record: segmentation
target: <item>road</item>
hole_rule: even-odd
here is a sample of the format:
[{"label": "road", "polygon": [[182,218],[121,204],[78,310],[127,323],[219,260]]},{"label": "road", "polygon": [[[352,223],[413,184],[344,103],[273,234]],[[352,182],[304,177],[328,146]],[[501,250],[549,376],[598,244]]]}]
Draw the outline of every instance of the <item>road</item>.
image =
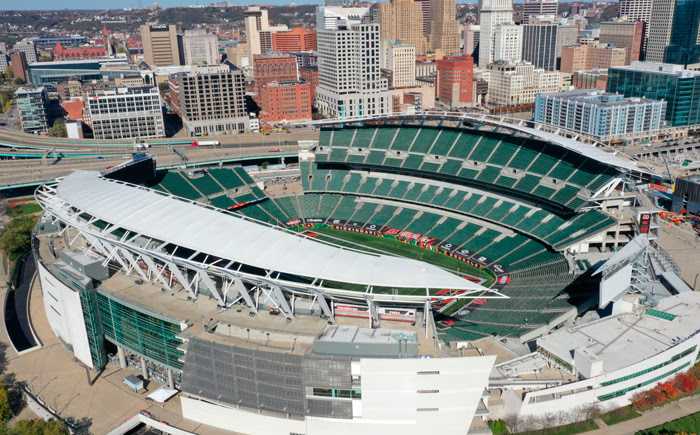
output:
[{"label": "road", "polygon": [[[54,159],[29,159],[0,161],[0,185],[16,184],[47,180],[66,175],[76,170],[102,170],[130,159],[132,154],[126,152],[107,155],[103,159],[87,158],[63,159],[54,164]],[[270,145],[266,146],[244,145],[236,147],[208,148],[182,148],[178,150],[187,157],[189,162],[200,162],[204,161],[255,155],[268,155],[273,157],[281,152],[298,152],[298,145],[293,145]],[[169,148],[152,148],[148,151],[153,155],[160,167],[182,163],[182,159]]]}]

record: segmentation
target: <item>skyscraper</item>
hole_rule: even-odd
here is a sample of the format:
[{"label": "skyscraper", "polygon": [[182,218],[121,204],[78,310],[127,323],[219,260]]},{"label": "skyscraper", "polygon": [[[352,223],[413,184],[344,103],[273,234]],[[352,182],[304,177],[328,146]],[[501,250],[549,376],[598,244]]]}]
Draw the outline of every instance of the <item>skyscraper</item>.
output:
[{"label": "skyscraper", "polygon": [[496,29],[498,25],[507,24],[513,24],[513,5],[512,0],[480,0],[480,31],[479,54],[479,66],[483,68],[497,59],[495,57],[495,43]]},{"label": "skyscraper", "polygon": [[421,11],[423,25],[422,30],[425,37],[429,39],[431,32],[432,13],[431,8],[431,0],[415,0]]},{"label": "skyscraper", "polygon": [[558,0],[525,0],[523,7],[523,22],[526,23],[530,22],[530,17],[539,16],[551,16],[555,17],[558,16]]},{"label": "skyscraper", "polygon": [[624,48],[626,51],[626,64],[630,64],[631,62],[640,60],[644,35],[644,23],[640,20],[633,21],[625,20],[616,20],[600,23],[600,28],[599,43],[606,44],[619,48]]},{"label": "skyscraper", "polygon": [[437,95],[441,103],[449,107],[462,107],[470,104],[473,100],[473,86],[472,82],[473,74],[473,62],[471,56],[452,56],[437,61]]},{"label": "skyscraper", "polygon": [[651,17],[653,0],[619,0],[619,17],[626,18],[631,21],[642,21],[644,24],[644,34],[642,44],[642,54],[646,51],[649,33],[649,25]]},{"label": "skyscraper", "polygon": [[427,52],[427,40],[423,32],[423,19],[422,12],[418,3],[413,0],[392,0],[378,5],[381,41],[398,41],[405,43],[415,45],[416,53],[423,54]]},{"label": "skyscraper", "polygon": [[553,70],[557,69],[557,57],[556,53],[557,43],[557,35],[558,25],[553,23],[541,22],[529,24],[523,26],[523,60],[531,63],[537,68],[542,68],[546,70]]},{"label": "skyscraper", "polygon": [[161,25],[145,24],[140,27],[141,36],[144,52],[144,61],[151,66],[160,66],[181,65],[184,60],[183,54],[181,50],[182,37],[178,33],[175,25]]},{"label": "skyscraper", "polygon": [[380,68],[380,54],[381,50],[379,24],[366,22],[351,24],[344,20],[334,21],[334,28],[318,29],[318,50],[319,84],[316,95],[316,104],[321,115],[340,118],[389,113],[390,96],[386,79],[382,78]]},{"label": "skyscraper", "polygon": [[456,4],[455,0],[431,0],[432,21],[431,28],[430,44],[433,51],[441,51],[446,55],[458,54],[460,50],[460,44],[456,18]]},{"label": "skyscraper", "polygon": [[203,30],[187,30],[184,34],[183,41],[185,64],[190,65],[211,65],[218,64],[220,59],[218,48],[218,39],[216,35],[207,32]]},{"label": "skyscraper", "polygon": [[522,60],[523,38],[523,26],[512,24],[501,24],[496,27],[493,40],[494,46],[494,60],[501,60],[516,63]]},{"label": "skyscraper", "polygon": [[646,60],[656,62],[662,62],[687,65],[700,62],[700,0],[653,0],[652,14],[649,25],[649,36]]}]

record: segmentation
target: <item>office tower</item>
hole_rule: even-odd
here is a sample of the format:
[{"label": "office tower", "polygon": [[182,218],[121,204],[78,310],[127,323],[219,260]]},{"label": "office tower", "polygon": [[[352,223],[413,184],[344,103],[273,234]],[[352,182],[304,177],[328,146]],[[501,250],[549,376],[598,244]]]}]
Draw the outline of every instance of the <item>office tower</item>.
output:
[{"label": "office tower", "polygon": [[383,56],[383,68],[391,72],[390,87],[394,88],[411,87],[416,85],[416,48],[411,44],[407,44],[396,41],[389,41],[385,47],[385,56]]},{"label": "office tower", "polygon": [[642,50],[644,35],[644,23],[640,20],[632,21],[619,19],[600,23],[599,43],[605,44],[619,48],[624,48],[626,51],[626,58],[625,63],[628,64],[641,59]]},{"label": "office tower", "polygon": [[455,0],[431,0],[432,22],[431,26],[430,45],[432,50],[436,52],[440,52],[445,55],[454,55],[459,54],[460,48],[459,34],[456,17],[456,4]]},{"label": "office tower", "polygon": [[44,87],[21,87],[15,91],[14,100],[19,112],[22,130],[27,133],[41,133],[48,131],[47,114],[47,104],[48,102],[47,93]]},{"label": "office tower", "polygon": [[220,58],[217,36],[209,33],[204,30],[186,30],[183,37],[184,56],[186,65],[214,65],[219,64]]},{"label": "office tower", "polygon": [[218,135],[244,132],[248,124],[248,117],[245,107],[245,79],[241,70],[232,68],[230,65],[196,66],[190,72],[174,74],[169,81],[171,102],[175,111],[181,118],[184,126],[189,134],[194,136]]},{"label": "office tower", "polygon": [[562,89],[562,75],[558,72],[541,70],[530,63],[524,62],[513,64],[499,61],[491,64],[488,68],[489,76],[487,104],[494,109],[501,110],[512,110],[516,111],[529,110],[534,105],[536,94],[558,92]]},{"label": "office tower", "polygon": [[541,94],[536,97],[534,116],[535,122],[565,129],[589,136],[601,141],[608,141],[637,138],[653,134],[663,127],[667,102],[647,99],[633,98],[626,98],[618,94],[610,94],[596,90],[576,90],[567,92],[551,94]]},{"label": "office tower", "polygon": [[562,51],[560,71],[562,72],[573,73],[577,71],[596,69],[606,69],[612,67],[622,66],[626,65],[626,59],[627,51],[623,48],[619,48],[600,45],[578,45],[580,46],[563,47]]},{"label": "office tower", "polygon": [[328,6],[318,6],[316,12],[316,30],[317,32],[323,29],[328,30],[332,30],[336,29],[340,26],[349,26],[355,24],[360,24],[364,20],[369,19],[370,11],[370,7],[350,7]]},{"label": "office tower", "polygon": [[256,6],[250,6],[244,13],[244,18],[247,41],[249,51],[249,55],[251,59],[255,56],[271,51],[272,47],[272,33],[284,31],[288,30],[287,26],[283,25],[279,26],[271,26],[269,22],[267,9]]},{"label": "office tower", "polygon": [[276,81],[263,85],[257,99],[260,105],[261,110],[260,115],[260,121],[270,123],[285,121],[300,121],[312,119],[312,105],[313,97],[310,83],[306,82],[292,81]]},{"label": "office tower", "polygon": [[147,86],[139,87],[125,87],[91,91],[86,95],[85,118],[86,123],[91,127],[95,139],[132,139],[161,137],[165,135],[161,97],[157,87]]},{"label": "office tower", "polygon": [[258,55],[253,59],[253,76],[255,79],[255,85],[256,93],[265,84],[275,81],[295,81],[299,79],[298,72],[297,58],[291,55],[275,53],[277,54]]},{"label": "office tower", "polygon": [[468,24],[464,28],[464,55],[475,57],[474,61],[478,64],[478,50],[480,39],[480,25]]},{"label": "office tower", "polygon": [[554,18],[558,16],[558,0],[525,0],[522,14],[524,23],[526,24],[530,22],[530,17],[543,16],[553,17]]},{"label": "office tower", "polygon": [[316,51],[316,32],[312,29],[301,27],[297,27],[287,31],[281,31],[272,33],[272,50],[276,52],[291,52]]},{"label": "office tower", "polygon": [[494,51],[496,31],[498,25],[508,25],[513,24],[513,7],[512,0],[480,0],[480,31],[479,54],[479,66],[483,68],[496,60]]},{"label": "office tower", "polygon": [[686,65],[700,62],[700,0],[653,0],[652,14],[649,24],[648,42],[646,60],[654,62],[662,62]]},{"label": "office tower", "polygon": [[416,53],[421,54],[426,54],[428,46],[426,37],[423,32],[422,12],[418,4],[413,0],[389,0],[389,2],[378,4],[378,13],[381,37],[381,41],[398,41],[405,43],[414,45]]},{"label": "office tower", "polygon": [[682,127],[700,124],[700,71],[692,71],[684,69],[681,65],[666,64],[651,62],[635,62],[628,66],[618,67],[609,69],[607,92],[622,94],[626,97],[635,97],[667,101],[666,120],[669,126],[676,127]]},{"label": "office tower", "polygon": [[341,20],[333,23],[336,29],[318,29],[318,50],[319,84],[316,95],[316,104],[321,115],[341,118],[389,113],[390,101],[387,82],[381,75],[380,67],[381,47],[378,23],[348,24]]},{"label": "office tower", "polygon": [[30,39],[25,38],[17,42],[13,45],[13,49],[21,52],[25,54],[27,64],[34,63],[38,61],[38,56],[36,46],[34,41]]},{"label": "office tower", "polygon": [[455,56],[451,57],[447,57],[437,61],[437,96],[441,103],[450,108],[463,107],[469,105],[473,102],[473,62],[471,57],[467,56]]},{"label": "office tower", "polygon": [[431,33],[432,14],[431,5],[431,0],[415,0],[416,3],[421,11],[422,19],[422,29],[423,35],[427,38],[429,38]]},{"label": "office tower", "polygon": [[182,45],[182,38],[179,34],[175,25],[161,25],[145,24],[140,27],[141,38],[144,52],[144,60],[150,67],[161,66],[181,65],[184,61],[181,45]]},{"label": "office tower", "polygon": [[13,75],[16,79],[20,79],[25,82],[30,82],[28,72],[28,65],[25,53],[21,51],[12,51],[9,56],[10,60],[10,69]]},{"label": "office tower", "polygon": [[644,25],[642,45],[642,54],[641,58],[643,58],[647,47],[649,34],[649,25],[651,17],[653,0],[619,0],[619,13],[620,17],[631,21],[642,21]]},{"label": "office tower", "polygon": [[511,24],[501,24],[496,26],[493,39],[493,52],[495,61],[501,60],[509,62],[516,63],[522,59],[523,43],[523,26]]},{"label": "office tower", "polygon": [[558,25],[553,23],[545,22],[537,22],[535,23],[523,25],[523,50],[522,59],[533,64],[537,68],[542,68],[546,70],[557,70],[557,55],[556,51],[557,45],[557,37]]}]

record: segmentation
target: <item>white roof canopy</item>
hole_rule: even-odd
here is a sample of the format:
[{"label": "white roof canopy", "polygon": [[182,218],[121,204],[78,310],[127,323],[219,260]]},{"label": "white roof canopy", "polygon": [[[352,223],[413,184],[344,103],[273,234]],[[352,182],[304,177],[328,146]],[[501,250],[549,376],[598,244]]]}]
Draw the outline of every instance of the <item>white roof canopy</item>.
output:
[{"label": "white roof canopy", "polygon": [[405,288],[442,288],[472,290],[487,290],[486,288],[440,268],[420,261],[397,257],[364,253],[319,242],[279,229],[186,201],[145,188],[102,178],[97,172],[78,171],[64,178],[58,186],[56,195],[71,205],[95,217],[127,230],[207,254],[268,270],[340,282],[374,286]]}]

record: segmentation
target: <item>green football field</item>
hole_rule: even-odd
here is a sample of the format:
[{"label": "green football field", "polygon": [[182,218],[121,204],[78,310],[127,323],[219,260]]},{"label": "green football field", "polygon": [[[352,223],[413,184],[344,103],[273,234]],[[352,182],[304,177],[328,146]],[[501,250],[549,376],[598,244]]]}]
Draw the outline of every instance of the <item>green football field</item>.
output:
[{"label": "green football field", "polygon": [[488,269],[480,269],[441,253],[428,250],[408,243],[404,243],[390,237],[378,237],[367,234],[339,230],[323,225],[318,225],[309,230],[318,234],[317,239],[331,242],[340,245],[369,252],[401,256],[426,262],[443,268],[459,274],[469,275],[473,277],[483,279],[482,286],[491,287],[495,281],[495,275]]}]

